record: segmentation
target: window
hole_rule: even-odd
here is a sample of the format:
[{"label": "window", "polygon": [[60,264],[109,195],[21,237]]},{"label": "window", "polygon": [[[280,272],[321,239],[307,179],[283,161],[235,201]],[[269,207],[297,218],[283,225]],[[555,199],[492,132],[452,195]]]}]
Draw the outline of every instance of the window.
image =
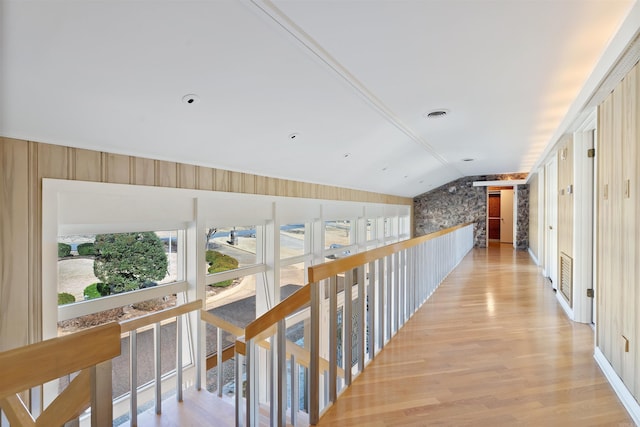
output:
[{"label": "window", "polygon": [[286,259],[298,256],[305,255],[305,224],[289,224],[280,226],[280,259]]},{"label": "window", "polygon": [[149,288],[182,280],[183,273],[179,264],[178,230],[170,231],[144,231],[140,232],[68,235],[58,237],[58,305],[91,300],[107,296]]}]

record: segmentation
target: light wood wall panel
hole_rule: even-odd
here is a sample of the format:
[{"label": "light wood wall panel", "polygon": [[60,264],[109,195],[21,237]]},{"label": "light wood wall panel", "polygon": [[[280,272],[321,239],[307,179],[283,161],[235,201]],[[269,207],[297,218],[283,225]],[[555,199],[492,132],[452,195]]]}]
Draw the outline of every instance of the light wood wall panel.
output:
[{"label": "light wood wall panel", "polygon": [[155,185],[161,187],[177,188],[177,163],[173,162],[157,160],[155,163]]},{"label": "light wood wall panel", "polygon": [[255,194],[399,204],[412,206],[412,199],[305,183],[177,163],[40,143],[2,138],[0,150],[0,212],[2,219],[0,227],[0,351],[39,341],[42,335],[41,314],[42,277],[41,268],[42,178],[49,178],[183,188],[196,188],[205,190],[242,192]]},{"label": "light wood wall panel", "polygon": [[639,244],[640,234],[640,198],[637,193],[640,188],[640,151],[637,146],[640,133],[640,71],[637,64],[606,100],[599,106],[598,123],[598,194],[597,201],[598,211],[597,234],[598,238],[597,257],[597,301],[598,313],[596,334],[598,346],[636,400],[640,400],[640,290]]},{"label": "light wood wall panel", "polygon": [[229,183],[229,171],[217,169],[214,169],[214,190],[217,191],[228,192],[230,188]]},{"label": "light wood wall panel", "polygon": [[596,302],[598,310],[596,342],[605,355],[610,355],[613,330],[612,325],[612,312],[613,306],[611,285],[613,278],[613,267],[610,260],[614,240],[611,233],[613,217],[613,209],[611,204],[610,193],[612,185],[612,173],[613,107],[612,97],[608,97],[599,108],[598,127],[599,140],[597,149],[598,171],[598,195],[597,199],[598,211],[598,218],[597,237],[598,241],[597,254],[598,273]]},{"label": "light wood wall panel", "polygon": [[197,189],[197,167],[193,165],[182,164],[178,164],[178,178],[177,187],[187,189]]},{"label": "light wood wall panel", "polygon": [[102,181],[102,153],[96,151],[81,149],[74,149],[74,165],[73,169],[74,175],[72,178],[76,180],[98,182]]},{"label": "light wood wall panel", "polygon": [[[635,297],[626,303],[634,308],[635,319],[630,315],[628,321],[634,325],[635,329],[634,341],[630,344],[636,354],[628,355],[634,358],[635,363],[634,366],[635,386],[634,395],[636,400],[640,402],[640,266],[638,260],[640,256],[640,225],[636,223],[633,229],[634,233],[629,237],[636,243],[635,248],[635,260],[634,264],[636,269],[634,277],[634,287]],[[635,215],[636,221],[638,221],[638,212],[640,212],[640,150],[637,145],[640,137],[640,66],[636,65],[634,69],[635,77],[635,99],[629,103],[635,110],[635,115],[628,116],[631,122],[635,117],[636,122],[635,131],[635,167],[635,175],[633,178],[631,191],[635,201]]]},{"label": "light wood wall panel", "polygon": [[151,186],[155,185],[155,161],[150,159],[140,158],[132,158],[132,184],[137,185],[144,185]]},{"label": "light wood wall panel", "polygon": [[198,184],[197,188],[201,190],[214,190],[214,184],[213,171],[211,168],[201,167],[197,167]]},{"label": "light wood wall panel", "polygon": [[28,278],[25,274],[29,268],[29,191],[29,147],[21,141],[2,139],[0,143],[0,165],[0,217],[2,221],[0,225],[0,278],[2,282],[0,289],[0,352],[18,346],[29,344],[29,305]]},{"label": "light wood wall panel", "polygon": [[129,156],[117,154],[103,153],[103,180],[106,182],[122,184],[129,184],[131,180],[130,175],[130,160]]},{"label": "light wood wall panel", "polygon": [[558,249],[559,253],[562,252],[573,258],[573,179],[574,175],[573,170],[573,158],[574,154],[573,145],[573,141],[571,137],[566,137],[558,152]]},{"label": "light wood wall panel", "polygon": [[[637,235],[638,224],[637,197],[637,182],[638,170],[636,166],[638,153],[637,147],[638,141],[638,111],[637,106],[638,96],[630,96],[638,93],[638,70],[636,66],[622,82],[620,94],[621,138],[622,184],[622,217],[620,234],[622,267],[621,272],[621,297],[620,326],[622,343],[626,347],[625,339],[631,340],[632,345],[638,339],[636,317],[638,307],[625,307],[627,301],[635,301],[638,290],[636,284],[640,276],[636,274],[637,266],[637,251],[638,241],[628,234],[633,233]],[[640,389],[636,389],[636,357],[637,351],[626,352],[621,346],[621,371],[623,380],[637,396]]]}]

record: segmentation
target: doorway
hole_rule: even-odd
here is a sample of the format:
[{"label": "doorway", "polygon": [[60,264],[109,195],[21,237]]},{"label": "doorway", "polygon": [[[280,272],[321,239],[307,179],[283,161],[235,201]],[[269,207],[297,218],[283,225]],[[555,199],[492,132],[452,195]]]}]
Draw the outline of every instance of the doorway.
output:
[{"label": "doorway", "polygon": [[488,241],[504,243],[513,243],[513,238],[514,234],[513,227],[514,210],[513,193],[513,187],[489,187],[487,194],[487,219]]}]

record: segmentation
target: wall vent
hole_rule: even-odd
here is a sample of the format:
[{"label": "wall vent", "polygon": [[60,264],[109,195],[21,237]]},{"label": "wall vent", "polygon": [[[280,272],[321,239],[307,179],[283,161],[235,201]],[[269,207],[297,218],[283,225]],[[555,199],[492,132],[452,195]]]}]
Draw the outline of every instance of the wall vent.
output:
[{"label": "wall vent", "polygon": [[563,252],[561,252],[560,257],[560,279],[559,288],[561,293],[572,308],[572,283],[573,279],[572,274],[573,268],[572,267],[573,262],[572,258]]}]

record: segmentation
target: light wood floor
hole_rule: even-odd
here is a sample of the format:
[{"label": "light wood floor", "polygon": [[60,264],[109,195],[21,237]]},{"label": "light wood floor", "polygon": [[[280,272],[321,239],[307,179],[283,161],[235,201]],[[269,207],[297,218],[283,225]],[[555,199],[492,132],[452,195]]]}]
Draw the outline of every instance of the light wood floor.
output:
[{"label": "light wood floor", "polygon": [[634,426],[593,359],[593,332],[590,326],[569,321],[560,307],[548,282],[544,281],[526,252],[513,250],[509,245],[497,245],[488,249],[474,249],[412,319],[406,325],[319,421],[321,426]]}]

